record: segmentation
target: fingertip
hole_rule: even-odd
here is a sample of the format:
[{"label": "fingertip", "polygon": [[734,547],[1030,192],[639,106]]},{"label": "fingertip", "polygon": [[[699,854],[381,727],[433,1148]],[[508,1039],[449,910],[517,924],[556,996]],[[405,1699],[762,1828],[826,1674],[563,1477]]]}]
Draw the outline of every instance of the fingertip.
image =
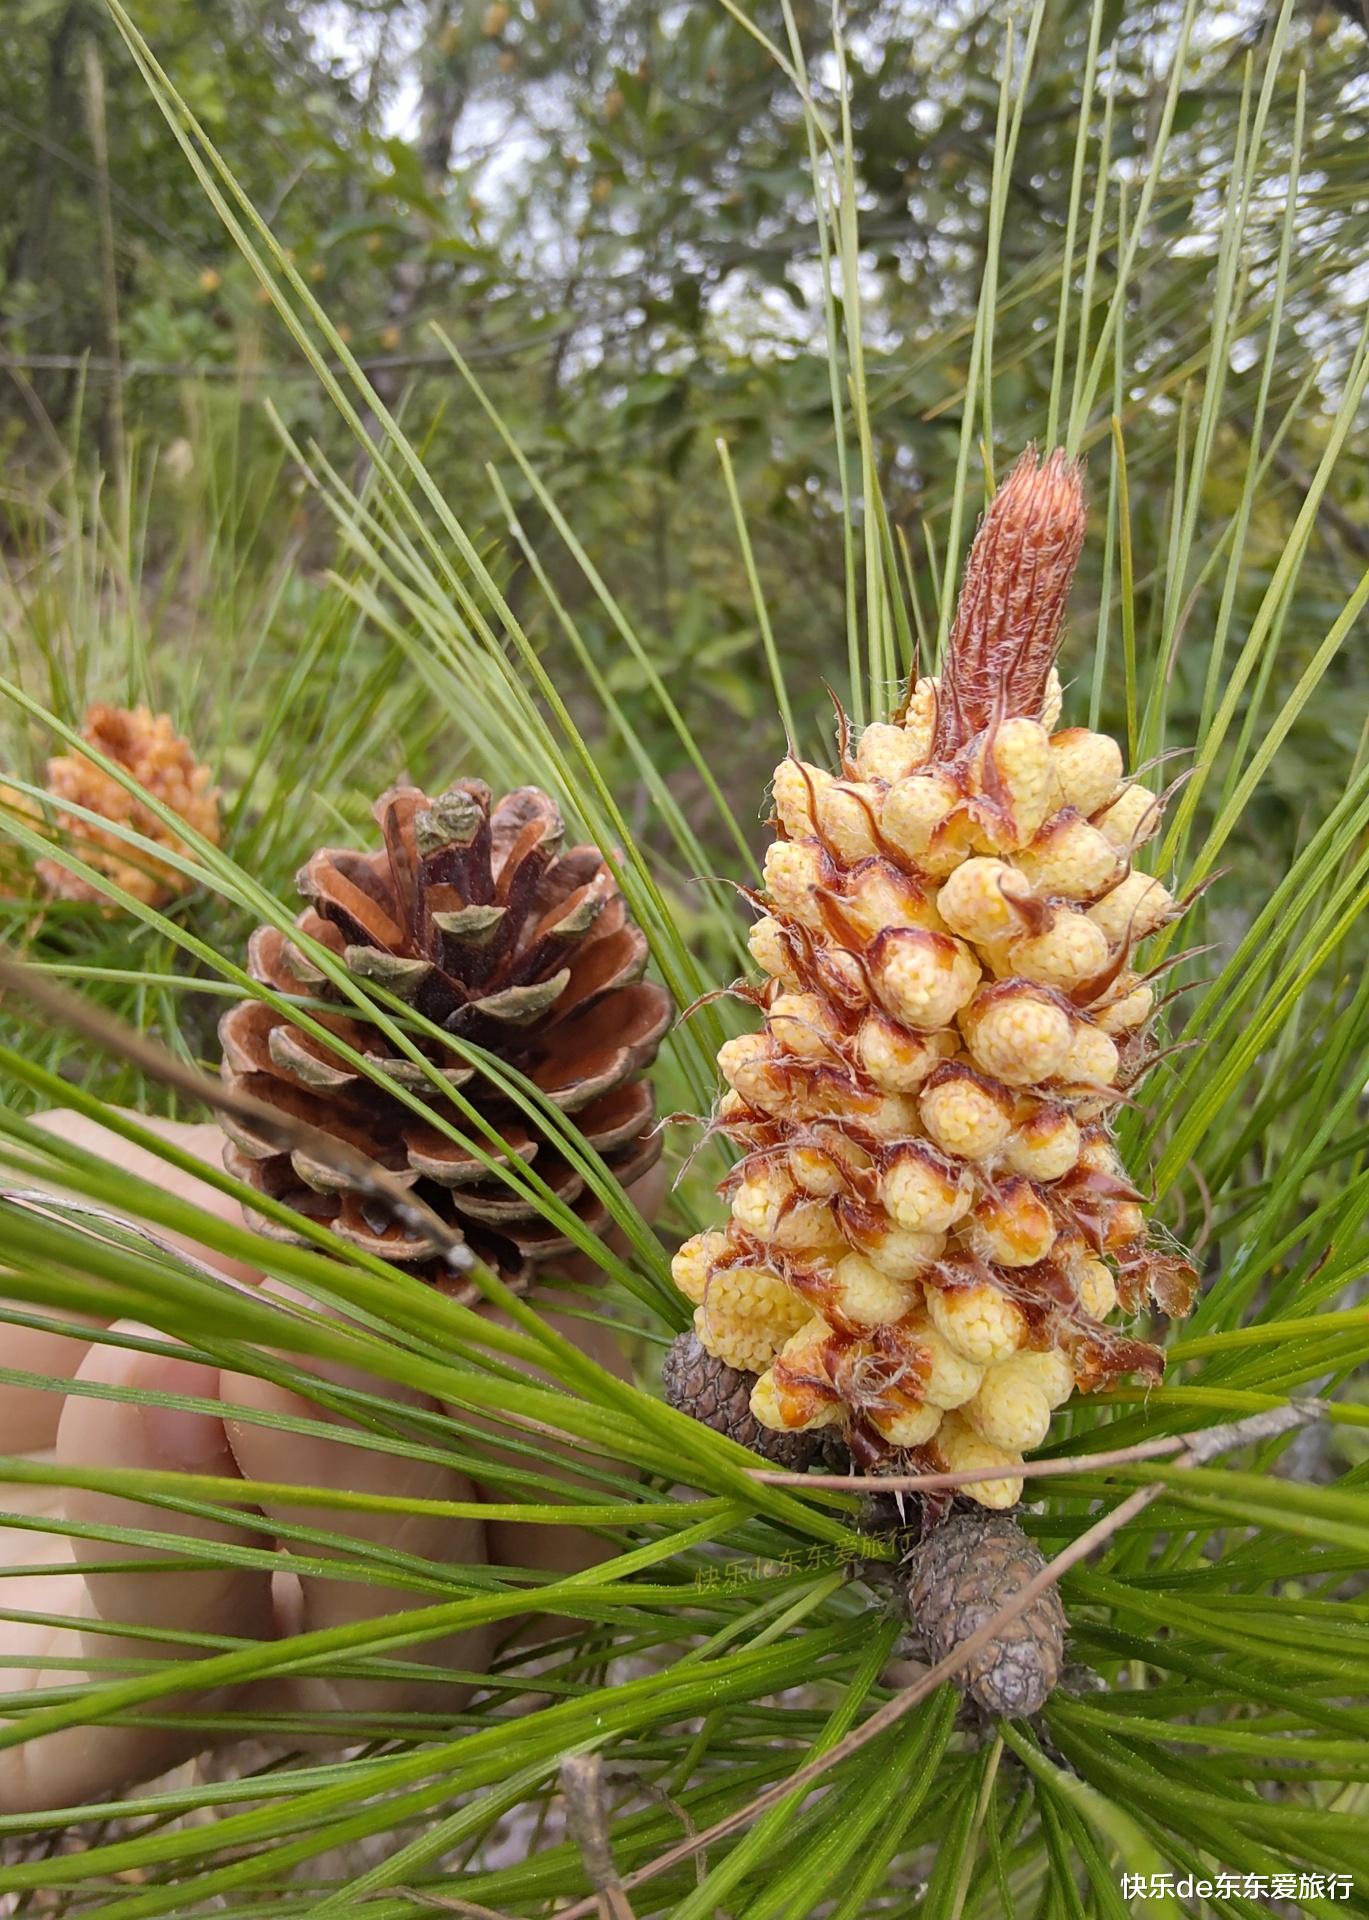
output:
[{"label": "fingertip", "polygon": [[[52,1648],[18,1682],[34,1690],[72,1685],[71,1655],[105,1663],[185,1662],[208,1650],[185,1637],[270,1638],[274,1627],[269,1573],[208,1557],[203,1566],[184,1565],[192,1542],[265,1545],[250,1525],[219,1521],[140,1501],[90,1484],[92,1468],[208,1473],[226,1482],[224,1504],[232,1505],[237,1476],[220,1417],[211,1412],[154,1404],[145,1397],[154,1394],[212,1401],[217,1398],[218,1370],[197,1362],[98,1341],[85,1354],[56,1430],[56,1460],[70,1475],[63,1502],[66,1519],[86,1530],[70,1540],[81,1578],[74,1577],[63,1609],[70,1624],[54,1632]],[[181,1726],[97,1723],[72,1726],[0,1751],[0,1811],[19,1814],[105,1798],[185,1760],[211,1743],[215,1734],[194,1722],[215,1696],[183,1690],[157,1696],[148,1711],[181,1716]],[[186,1544],[149,1545],[115,1529],[155,1532]],[[95,1563],[121,1558],[145,1562],[138,1571],[95,1571]],[[53,1674],[41,1669],[56,1651],[69,1663]],[[146,1338],[148,1329],[122,1322],[115,1332]],[[109,1388],[129,1397],[104,1397]],[[118,1664],[104,1670],[117,1678]]]},{"label": "fingertip", "polygon": [[[186,1358],[96,1342],[85,1356],[57,1426],[56,1459],[73,1476],[65,1497],[66,1517],[92,1529],[92,1537],[78,1537],[72,1542],[78,1562],[110,1559],[109,1530],[133,1528],[196,1541],[235,1545],[264,1545],[250,1508],[241,1522],[222,1521],[158,1506],[103,1486],[81,1484],[90,1469],[194,1473],[225,1481],[225,1504],[234,1505],[238,1475],[221,1414],[168,1406],[145,1397],[158,1395],[218,1402],[218,1369]],[[262,1636],[270,1633],[269,1577],[262,1571],[212,1563],[195,1570],[86,1573],[93,1608],[103,1618],[180,1631],[220,1630]],[[177,1559],[174,1548],[138,1547],[139,1560]],[[148,1329],[122,1322],[115,1331],[148,1338]],[[120,1398],[103,1397],[106,1388],[118,1390]]]},{"label": "fingertip", "polygon": [[[238,1228],[245,1224],[238,1200],[189,1171],[134,1143],[88,1115],[69,1109],[54,1109],[35,1116],[33,1123],[77,1148],[114,1164],[175,1198],[190,1202],[208,1215]],[[130,1115],[140,1127],[217,1171],[221,1171],[224,1137],[216,1122],[186,1122],[154,1116]],[[256,1267],[206,1246],[193,1236],[169,1231],[165,1236],[187,1252],[234,1278],[252,1284],[261,1278]],[[61,1173],[55,1170],[50,1183],[60,1189]]]}]

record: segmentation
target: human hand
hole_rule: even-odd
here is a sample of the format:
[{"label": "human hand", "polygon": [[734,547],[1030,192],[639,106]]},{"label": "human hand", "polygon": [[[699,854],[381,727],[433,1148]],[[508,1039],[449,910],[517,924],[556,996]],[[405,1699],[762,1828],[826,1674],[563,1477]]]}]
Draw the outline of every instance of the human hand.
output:
[{"label": "human hand", "polygon": [[[593,1563],[605,1549],[581,1530],[410,1514],[342,1512],[286,1503],[244,1508],[241,1524],[220,1523],[80,1487],[28,1488],[29,1525],[10,1529],[11,1556],[31,1571],[9,1575],[4,1588],[6,1610],[45,1618],[0,1621],[10,1690],[38,1692],[82,1678],[54,1661],[185,1660],[199,1651],[178,1635],[270,1639],[374,1618],[423,1603],[414,1590],[291,1571],[289,1550],[272,1525],[313,1524],[355,1541],[453,1565],[508,1564],[563,1576]],[[143,1394],[172,1394],[221,1402],[223,1416],[22,1386],[0,1386],[0,1452],[17,1453],[49,1448],[76,1479],[91,1467],[184,1472],[452,1502],[479,1501],[480,1488],[453,1466],[260,1425],[249,1414],[284,1415],[360,1430],[284,1386],[170,1355],[9,1326],[5,1358],[10,1369]],[[96,1724],[63,1730],[0,1751],[0,1811],[12,1813],[66,1806],[105,1797],[172,1767],[211,1743],[203,1727]],[[157,1702],[159,1715],[249,1714],[339,1716],[339,1740],[351,1737],[360,1713],[458,1712],[472,1689],[444,1678],[366,1679],[299,1674],[213,1694],[201,1690]],[[108,1540],[42,1531],[44,1517],[104,1530],[114,1526],[150,1529],[192,1540],[276,1550],[278,1571],[224,1565],[188,1571],[173,1556],[139,1546],[124,1557],[169,1562],[168,1570],[100,1570],[120,1553]],[[44,1116],[49,1130],[236,1224],[241,1218],[234,1200],[71,1112]],[[459,1632],[412,1650],[429,1668],[477,1672],[488,1666],[503,1627]],[[550,1312],[544,1316],[600,1363],[625,1376],[624,1357],[605,1328]],[[144,1122],[184,1149],[216,1165],[222,1140],[215,1125]],[[432,1410],[437,1403],[358,1373],[311,1361],[317,1378]],[[284,1293],[259,1274],[185,1241],[186,1250],[244,1284]],[[649,1175],[633,1198],[649,1214],[660,1201],[661,1179]],[[124,1322],[111,1333],[145,1338],[149,1330]],[[94,1628],[97,1620],[139,1630],[125,1635]]]}]

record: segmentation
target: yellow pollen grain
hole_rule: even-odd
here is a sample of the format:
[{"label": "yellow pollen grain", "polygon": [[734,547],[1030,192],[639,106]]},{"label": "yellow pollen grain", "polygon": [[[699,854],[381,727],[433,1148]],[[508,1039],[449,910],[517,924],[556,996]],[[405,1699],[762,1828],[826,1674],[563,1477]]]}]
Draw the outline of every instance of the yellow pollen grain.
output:
[{"label": "yellow pollen grain", "polygon": [[713,1267],[728,1251],[727,1235],[716,1229],[690,1236],[680,1247],[672,1258],[671,1269],[672,1277],[681,1294],[696,1306],[702,1301]]},{"label": "yellow pollen grain", "polygon": [[871,1422],[891,1446],[905,1450],[920,1447],[931,1441],[945,1417],[939,1409],[920,1402],[893,1409],[870,1409],[869,1416]]},{"label": "yellow pollen grain", "polygon": [[843,1190],[844,1180],[841,1168],[831,1155],[816,1147],[805,1145],[789,1148],[786,1158],[787,1171],[795,1184],[811,1197],[827,1199]]},{"label": "yellow pollen grain", "polygon": [[986,1370],[975,1396],[962,1407],[963,1418],[983,1439],[1007,1452],[1023,1452],[1039,1447],[1046,1438],[1050,1429],[1051,1409],[1046,1396],[1029,1380],[1015,1376],[1010,1364]]},{"label": "yellow pollen grain", "polygon": [[844,917],[865,939],[871,939],[887,928],[902,927],[944,931],[944,925],[937,909],[914,881],[897,872],[885,860],[872,864],[850,876],[842,895],[841,910]]},{"label": "yellow pollen grain", "polygon": [[1068,1056],[1060,1071],[1060,1079],[1071,1084],[1112,1085],[1119,1066],[1118,1048],[1112,1038],[1099,1027],[1086,1020],[1076,1022]]},{"label": "yellow pollen grain", "polygon": [[704,1299],[694,1313],[694,1328],[702,1346],[714,1357],[745,1372],[758,1373],[768,1366],[792,1335],[809,1317],[810,1309],[777,1274],[761,1267],[723,1269],[713,1275]]},{"label": "yellow pollen grain", "polygon": [[1101,929],[1084,913],[1065,908],[1055,908],[1049,925],[1043,931],[1014,940],[1009,952],[1012,971],[1034,982],[1067,991],[1097,976],[1107,966],[1110,955],[1109,944]]},{"label": "yellow pollen grain", "polygon": [[1129,939],[1136,944],[1160,927],[1173,911],[1174,901],[1167,888],[1153,876],[1134,871],[1125,876],[1089,910],[1089,916],[1113,944]]},{"label": "yellow pollen grain", "polygon": [[723,1043],[717,1056],[719,1070],[725,1082],[745,1099],[751,1099],[754,1090],[760,1086],[771,1065],[772,1049],[767,1036],[762,1032],[736,1036]]},{"label": "yellow pollen grain", "polygon": [[962,1406],[977,1391],[984,1369],[962,1356],[928,1321],[923,1324],[910,1326],[904,1335],[908,1344],[920,1350],[926,1371],[918,1386],[918,1394],[925,1403],[946,1411]]},{"label": "yellow pollen grain", "polygon": [[1015,1129],[1004,1149],[1004,1160],[1012,1170],[1030,1180],[1049,1183],[1062,1179],[1079,1161],[1081,1136],[1078,1122],[1062,1107],[1043,1107]]},{"label": "yellow pollen grain", "polygon": [[1042,1350],[1023,1350],[1012,1357],[1001,1370],[1019,1379],[1029,1381],[1045,1398],[1052,1409],[1060,1407],[1071,1397],[1075,1385],[1073,1372],[1068,1356],[1057,1348]]},{"label": "yellow pollen grain", "polygon": [[926,1156],[913,1150],[897,1153],[879,1180],[880,1203],[896,1225],[914,1232],[944,1233],[966,1214],[973,1201],[973,1184],[967,1171],[954,1176]]},{"label": "yellow pollen grain", "polygon": [[750,1409],[759,1424],[773,1431],[812,1431],[838,1424],[843,1416],[840,1406],[821,1393],[781,1388],[772,1370],[766,1370],[755,1383],[750,1396]]},{"label": "yellow pollen grain", "polygon": [[961,1238],[971,1250],[989,1262],[1008,1269],[1035,1265],[1049,1254],[1057,1233],[1053,1218],[1041,1197],[1024,1181],[1012,1179],[993,1192],[984,1194],[960,1227]]},{"label": "yellow pollen grain", "polygon": [[924,1090],[920,1098],[920,1114],[929,1137],[947,1153],[969,1160],[982,1160],[999,1151],[1013,1129],[1012,1116],[1004,1097],[967,1075],[957,1075]]},{"label": "yellow pollen grain", "polygon": [[915,864],[926,853],[933,835],[960,802],[959,790],[949,776],[938,771],[929,770],[911,775],[892,786],[885,798],[881,818],[881,829],[884,839]]},{"label": "yellow pollen grain", "polygon": [[870,1261],[891,1278],[906,1281],[918,1280],[944,1252],[946,1242],[944,1233],[919,1232],[896,1226],[880,1211],[872,1221],[867,1215],[858,1229],[848,1234]]},{"label": "yellow pollen grain", "polygon": [[929,934],[914,930],[896,930],[881,942],[872,963],[877,991],[884,1008],[897,1019],[916,1029],[931,1030],[945,1027],[972,995],[981,975],[979,967],[966,945],[947,936]]},{"label": "yellow pollen grain", "polygon": [[821,857],[816,846],[809,841],[773,841],[766,852],[763,870],[765,888],[771,904],[778,911],[817,931],[822,928],[822,918],[813,891],[822,881]]},{"label": "yellow pollen grain", "polygon": [[926,677],[917,680],[910,696],[903,724],[903,730],[907,736],[918,764],[925,762],[931,754],[936,718],[939,682],[934,678]]},{"label": "yellow pollen grain", "polygon": [[1124,856],[1152,839],[1161,824],[1162,812],[1158,797],[1144,785],[1132,783],[1122,788],[1116,798],[1097,818],[1095,825]]},{"label": "yellow pollen grain", "polygon": [[831,784],[832,776],[821,769],[788,757],[776,767],[771,783],[776,817],[791,840],[798,840],[812,835],[816,828],[815,802],[824,787]]},{"label": "yellow pollen grain", "polygon": [[999,1469],[995,1477],[971,1483],[958,1490],[959,1495],[993,1510],[1010,1509],[1021,1497],[1024,1483],[1020,1473],[1022,1462],[1019,1452],[997,1447],[983,1438],[957,1414],[949,1414],[942,1422],[932,1443],[933,1453],[942,1471],[953,1472]]},{"label": "yellow pollen grain", "polygon": [[879,850],[878,827],[883,800],[882,790],[866,783],[834,782],[819,792],[817,806],[818,832],[830,850],[843,862],[858,861],[874,854]]},{"label": "yellow pollen grain", "polygon": [[955,1051],[954,1035],[944,1031],[928,1034],[911,1032],[883,1014],[872,1012],[864,1018],[856,1035],[856,1052],[861,1069],[877,1088],[890,1093],[907,1093],[915,1091],[942,1060]]},{"label": "yellow pollen grain", "polygon": [[780,922],[772,916],[766,915],[754,922],[748,933],[748,947],[753,957],[764,972],[789,987],[797,989],[799,982],[793,964],[792,954]]},{"label": "yellow pollen grain", "polygon": [[920,1301],[920,1289],[915,1285],[895,1280],[859,1253],[850,1253],[837,1263],[831,1277],[836,1307],[845,1321],[857,1328],[891,1324],[904,1318]]},{"label": "yellow pollen grain", "polygon": [[1097,1320],[1105,1320],[1117,1305],[1117,1290],[1115,1280],[1109,1268],[1100,1260],[1088,1260],[1079,1264],[1074,1273],[1079,1302],[1085,1313]]},{"label": "yellow pollen grain", "polygon": [[[1133,984],[1120,992],[1114,987],[1114,996],[1093,1008],[1092,1018],[1097,1026],[1110,1035],[1129,1032],[1145,1024],[1153,1011],[1155,1000],[1154,991],[1147,983]],[[1123,987],[1125,981],[1136,982],[1137,975],[1123,976],[1117,987]]]},{"label": "yellow pollen grain", "polygon": [[786,992],[777,997],[770,1007],[767,1019],[767,1029],[772,1039],[788,1053],[816,1057],[830,1057],[842,1033],[826,1000],[818,994]]},{"label": "yellow pollen grain", "polygon": [[1000,859],[976,855],[960,864],[947,878],[937,897],[937,909],[950,931],[976,943],[990,943],[1011,938],[1020,932],[1024,921],[1012,902],[1031,899],[1031,888],[1017,870]]},{"label": "yellow pollen grain", "polygon": [[[986,748],[976,756],[977,788],[997,808],[1007,808],[1007,817],[993,838],[1008,846],[1022,846],[1036,833],[1055,804],[1056,775],[1049,736],[1039,723],[1025,717],[1013,717],[1000,724],[993,732]],[[992,772],[984,764],[985,758],[992,759]]]},{"label": "yellow pollen grain", "polygon": [[732,1200],[732,1216],[738,1227],[762,1240],[769,1241],[776,1237],[782,1213],[795,1196],[793,1184],[785,1167],[764,1161],[749,1170],[738,1185]]},{"label": "yellow pollen grain", "polygon": [[918,740],[904,727],[878,722],[866,727],[859,740],[856,755],[857,768],[863,781],[880,781],[890,786],[906,777],[918,767],[925,755],[920,753]]},{"label": "yellow pollen grain", "polygon": [[1103,834],[1085,820],[1063,812],[1048,822],[1031,844],[1016,856],[1017,863],[1039,895],[1084,901],[1094,898],[1116,883],[1121,865],[1117,850]]}]

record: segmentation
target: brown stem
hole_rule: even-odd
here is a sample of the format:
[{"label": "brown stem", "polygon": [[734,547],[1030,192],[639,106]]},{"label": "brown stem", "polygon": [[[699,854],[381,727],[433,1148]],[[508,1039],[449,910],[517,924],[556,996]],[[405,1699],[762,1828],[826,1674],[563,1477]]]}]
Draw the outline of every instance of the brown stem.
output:
[{"label": "brown stem", "polygon": [[[1028,1479],[1068,1476],[1185,1452],[1202,1461],[1229,1447],[1271,1437],[1319,1417],[1322,1405],[1316,1400],[1299,1400],[1282,1407],[1183,1435],[1153,1439],[1122,1448],[1097,1451],[1070,1457],[1023,1461],[1013,1476]],[[759,1483],[817,1491],[898,1493],[947,1491],[1002,1477],[1004,1469],[1000,1466],[942,1473],[878,1476],[795,1473],[769,1469],[746,1469]]]},{"label": "brown stem", "polygon": [[569,1830],[580,1851],[585,1870],[595,1890],[594,1905],[601,1920],[636,1920],[613,1859],[609,1836],[602,1756],[595,1753],[570,1757],[561,1766],[560,1777]]}]

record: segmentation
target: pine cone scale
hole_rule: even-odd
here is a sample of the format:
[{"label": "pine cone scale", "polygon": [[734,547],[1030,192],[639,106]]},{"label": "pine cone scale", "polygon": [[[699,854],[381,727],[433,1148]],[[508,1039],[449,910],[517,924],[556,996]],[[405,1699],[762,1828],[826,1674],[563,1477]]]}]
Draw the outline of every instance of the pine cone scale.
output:
[{"label": "pine cone scale", "polygon": [[339,930],[347,945],[363,949],[377,947],[398,956],[406,944],[405,933],[394,912],[394,903],[384,878],[369,859],[349,857],[345,851],[321,849],[296,876],[296,890]]},{"label": "pine cone scale", "polygon": [[590,1006],[548,1029],[544,1057],[528,1075],[540,1092],[564,1112],[572,1113],[619,1085],[624,1079],[650,1063],[673,1016],[672,1006],[652,983],[638,981],[619,988],[605,988]]},{"label": "pine cone scale", "polygon": [[654,1100],[649,1086],[639,1080],[625,1080],[576,1109],[576,1124],[589,1143],[602,1152],[626,1146],[639,1138],[650,1125],[654,1111]]},{"label": "pine cone scale", "polygon": [[[472,1188],[489,1179],[488,1164],[469,1150],[425,1122],[416,1121],[403,1129],[402,1141],[408,1166],[417,1176],[451,1190]],[[529,1164],[539,1157],[539,1144],[521,1124],[511,1120],[500,1125],[501,1149],[482,1138],[480,1143],[488,1158],[504,1164],[516,1159]],[[453,1115],[455,1124],[462,1124],[461,1116]]]}]

